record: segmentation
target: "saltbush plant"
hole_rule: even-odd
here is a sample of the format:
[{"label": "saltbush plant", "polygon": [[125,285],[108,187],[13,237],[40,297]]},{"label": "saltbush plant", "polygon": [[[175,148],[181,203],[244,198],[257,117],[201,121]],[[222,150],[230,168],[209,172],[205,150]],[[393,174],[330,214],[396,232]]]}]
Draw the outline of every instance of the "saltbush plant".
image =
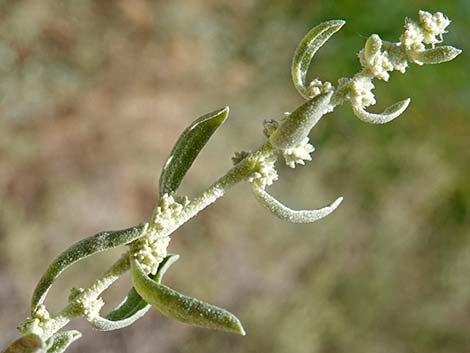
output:
[{"label": "saltbush plant", "polygon": [[[74,244],[52,261],[33,292],[30,315],[18,328],[23,335],[8,347],[3,353],[26,352],[60,353],[65,351],[71,343],[81,337],[81,333],[75,330],[61,331],[74,318],[84,317],[96,330],[106,331],[124,328],[142,317],[153,307],[169,317],[187,324],[246,335],[241,322],[235,315],[226,310],[180,293],[162,283],[164,275],[179,257],[166,251],[173,233],[202,210],[223,196],[231,187],[240,182],[247,182],[260,204],[280,219],[296,223],[310,223],[322,219],[334,211],[342,201],[341,196],[328,206],[314,210],[294,210],[286,206],[269,194],[266,189],[278,179],[276,164],[279,159],[292,168],[310,161],[314,148],[309,142],[309,133],[322,117],[344,103],[349,102],[355,115],[365,123],[384,124],[400,116],[409,105],[411,99],[405,99],[390,106],[381,113],[368,112],[367,108],[375,103],[373,79],[388,81],[392,70],[404,73],[410,64],[435,64],[450,61],[461,53],[459,49],[441,44],[450,20],[439,12],[433,14],[420,10],[418,22],[406,18],[403,32],[398,42],[383,41],[377,34],[371,35],[358,55],[362,70],[350,78],[340,78],[335,85],[315,79],[308,81],[307,75],[310,64],[317,50],[346,23],[341,20],[327,21],[310,30],[299,44],[294,54],[291,71],[294,86],[306,102],[278,121],[270,119],[263,122],[265,139],[257,151],[241,151],[232,156],[234,167],[198,196],[191,199],[178,193],[180,183],[202,149],[228,116],[229,107],[222,108],[198,118],[180,136],[164,166],[160,177],[158,201],[150,221],[122,230],[101,232]],[[82,259],[119,246],[127,248],[120,258],[88,288],[72,288],[65,308],[53,315],[44,304],[47,294],[54,282],[64,270]],[[104,303],[100,295],[127,271],[131,271],[133,288],[118,306],[105,315],[100,313]]]}]

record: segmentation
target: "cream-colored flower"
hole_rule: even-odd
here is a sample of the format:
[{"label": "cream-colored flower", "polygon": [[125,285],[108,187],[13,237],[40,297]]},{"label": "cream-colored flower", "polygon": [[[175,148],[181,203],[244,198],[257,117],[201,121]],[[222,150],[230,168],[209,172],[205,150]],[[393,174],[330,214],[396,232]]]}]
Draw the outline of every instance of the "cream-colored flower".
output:
[{"label": "cream-colored flower", "polygon": [[285,160],[286,164],[291,168],[295,168],[295,165],[298,164],[304,165],[306,163],[303,161],[309,161],[312,159],[310,155],[315,149],[309,142],[308,136],[300,143],[292,148],[287,148],[282,150],[282,154]]},{"label": "cream-colored flower", "polygon": [[388,81],[389,77],[388,71],[392,71],[394,67],[391,61],[387,52],[382,50],[382,41],[378,35],[374,34],[375,35],[370,36],[366,43],[365,48],[360,51],[358,55],[361,65],[377,78]]},{"label": "cream-colored flower", "polygon": [[104,304],[103,298],[97,298],[89,293],[85,291],[81,288],[72,288],[71,293],[69,297],[69,301],[73,301],[76,309],[82,317],[83,315],[87,320],[91,320],[99,316],[99,313]]},{"label": "cream-colored flower", "polygon": [[131,251],[132,255],[141,265],[144,271],[147,273],[156,274],[159,265],[167,255],[167,248],[169,244],[170,240],[170,236],[159,236],[151,231],[149,234],[131,244]]},{"label": "cream-colored flower", "polygon": [[263,189],[267,186],[272,185],[274,181],[278,180],[278,175],[275,168],[276,156],[273,155],[268,157],[263,156],[256,159],[253,171],[247,178],[247,181],[254,184],[259,187]]},{"label": "cream-colored flower", "polygon": [[372,82],[370,77],[363,76],[359,76],[351,79],[346,79],[349,90],[345,97],[350,100],[352,105],[355,107],[366,107],[372,105],[376,103],[375,97],[372,91],[375,87]]},{"label": "cream-colored flower", "polygon": [[171,228],[175,223],[175,221],[181,213],[183,209],[187,204],[189,200],[187,199],[181,199],[182,203],[176,201],[172,195],[164,194],[161,198],[158,205],[154,211],[153,220],[153,225],[158,231],[162,231]]},{"label": "cream-colored flower", "polygon": [[424,32],[420,25],[413,20],[406,18],[404,28],[406,29],[400,38],[400,41],[407,51],[421,51],[425,49],[425,47],[423,43],[424,39]]},{"label": "cream-colored flower", "polygon": [[310,98],[312,98],[317,96],[323,93],[327,93],[331,91],[333,87],[331,83],[327,81],[323,82],[316,78],[310,82],[307,89],[307,93]]},{"label": "cream-colored flower", "polygon": [[432,14],[428,12],[424,11],[419,11],[419,21],[424,33],[423,43],[428,44],[434,45],[443,41],[442,35],[447,32],[444,30],[448,27],[451,22],[443,13],[439,12]]}]

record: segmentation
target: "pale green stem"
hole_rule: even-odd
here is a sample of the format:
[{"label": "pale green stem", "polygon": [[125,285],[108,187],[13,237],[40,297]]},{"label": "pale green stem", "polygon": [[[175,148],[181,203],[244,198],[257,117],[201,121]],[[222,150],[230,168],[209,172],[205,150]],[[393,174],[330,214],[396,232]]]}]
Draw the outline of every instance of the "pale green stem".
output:
[{"label": "pale green stem", "polygon": [[[253,171],[255,157],[269,156],[274,153],[274,149],[269,143],[265,143],[256,151],[252,153],[227,172],[224,176],[220,178],[205,191],[195,198],[186,206],[172,229],[166,229],[162,232],[161,236],[169,235],[206,207],[213,203],[219,198],[223,196],[225,192],[233,186],[242,181]],[[105,290],[130,268],[129,257],[129,252],[127,252],[107,271],[91,285],[70,302],[66,307],[55,316],[51,318],[43,335],[43,339],[47,339],[70,322],[72,318],[84,315],[77,309],[80,299],[86,297],[90,300],[97,299],[100,295]]]},{"label": "pale green stem", "polygon": [[260,157],[267,157],[273,154],[274,150],[269,142],[263,145],[256,151],[251,153],[231,169],[222,177],[220,178],[205,191],[200,195],[194,198],[184,209],[177,221],[176,229],[183,224],[196,215],[202,210],[214,202],[221,197],[232,187],[243,180],[252,173],[255,166],[254,159]]},{"label": "pale green stem", "polygon": [[122,275],[128,270],[130,269],[129,252],[125,252],[118,261],[114,263],[110,269],[100,278],[95,281],[92,286],[85,290],[81,295],[86,295],[93,299],[95,299],[105,290],[118,279]]},{"label": "pale green stem", "polygon": [[101,293],[107,289],[112,284],[130,268],[129,256],[129,252],[127,252],[122,255],[120,259],[113,264],[109,269],[88,288],[86,289],[70,302],[65,308],[52,318],[48,322],[47,328],[42,336],[43,339],[47,339],[70,322],[72,318],[83,316],[83,314],[78,307],[79,305],[80,299],[87,297],[91,300],[97,299]]}]

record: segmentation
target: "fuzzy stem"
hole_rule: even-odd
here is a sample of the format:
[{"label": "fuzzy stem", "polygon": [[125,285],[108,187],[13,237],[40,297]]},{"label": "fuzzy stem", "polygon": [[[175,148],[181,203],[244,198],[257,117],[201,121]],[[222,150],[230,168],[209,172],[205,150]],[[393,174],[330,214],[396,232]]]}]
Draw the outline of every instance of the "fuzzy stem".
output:
[{"label": "fuzzy stem", "polygon": [[251,173],[252,173],[255,166],[254,159],[264,156],[267,157],[273,154],[274,150],[270,143],[267,142],[254,152],[251,153],[236,165],[228,171],[225,175],[221,177],[198,196],[197,196],[185,207],[175,223],[175,226],[170,229],[165,229],[164,234],[159,234],[159,236],[166,236],[172,233],[182,225],[195,216],[202,210],[207,207],[225,194],[225,192],[238,183],[242,181]]},{"label": "fuzzy stem", "polygon": [[41,336],[44,340],[51,336],[70,322],[72,318],[84,316],[80,306],[80,301],[86,298],[89,300],[96,300],[102,292],[103,292],[130,268],[129,256],[129,252],[127,252],[122,255],[120,259],[114,263],[111,267],[88,288],[82,292],[75,298],[62,310],[56,315],[51,318],[44,332]]},{"label": "fuzzy stem", "polygon": [[[172,229],[165,229],[163,236],[169,235],[205,208],[221,197],[232,187],[243,180],[253,171],[255,158],[272,155],[274,150],[270,143],[265,143],[256,151],[250,154],[215,182],[205,191],[191,201],[185,208]],[[47,339],[70,322],[72,318],[85,316],[80,307],[82,299],[92,300],[96,300],[100,295],[103,292],[130,268],[129,257],[129,252],[125,252],[119,260],[112,265],[108,270],[89,287],[82,292],[75,298],[62,310],[48,321],[47,327],[41,337]]]}]

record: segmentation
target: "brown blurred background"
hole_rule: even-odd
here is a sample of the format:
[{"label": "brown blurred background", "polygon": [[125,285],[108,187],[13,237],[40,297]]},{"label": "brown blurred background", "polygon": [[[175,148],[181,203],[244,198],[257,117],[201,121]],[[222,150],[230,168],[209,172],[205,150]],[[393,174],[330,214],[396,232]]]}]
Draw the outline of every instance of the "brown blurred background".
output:
[{"label": "brown blurred background", "polygon": [[[371,33],[378,33],[383,39],[398,40],[405,15],[416,19],[418,10],[442,11],[453,20],[445,42],[465,50],[463,54],[451,63],[410,68],[405,76],[394,72],[389,83],[377,83],[378,108],[410,96],[412,104],[399,120],[385,126],[369,126],[356,119],[348,106],[341,107],[319,123],[310,138],[317,149],[310,164],[291,170],[280,164],[281,180],[270,190],[293,208],[320,207],[342,194],[346,200],[331,217],[311,225],[292,225],[274,218],[256,203],[245,184],[239,186],[176,233],[169,249],[183,256],[166,277],[166,282],[177,289],[231,310],[241,318],[248,333],[246,338],[187,326],[167,319],[154,310],[129,328],[109,333],[96,332],[80,319],[72,324],[86,335],[74,344],[69,352],[210,352],[337,353],[350,352],[457,353],[470,352],[470,88],[469,1],[356,1],[282,1],[278,0],[204,1],[88,1],[0,1],[0,349],[17,336],[15,326],[27,316],[31,292],[50,260],[71,243],[102,230],[122,228],[147,220],[154,206],[159,171],[179,133],[197,116],[230,104],[230,118],[210,142],[184,181],[181,191],[194,196],[230,167],[233,151],[255,148],[262,142],[261,123],[264,118],[278,118],[302,103],[290,81],[290,60],[296,44],[309,29],[323,20],[341,18],[348,23],[319,53],[311,74],[332,81],[359,71],[356,54]],[[120,250],[84,261],[65,273],[51,292],[47,304],[55,311],[65,304],[70,285],[85,286],[114,261]],[[115,305],[129,288],[129,277],[122,279],[104,297]]]}]

